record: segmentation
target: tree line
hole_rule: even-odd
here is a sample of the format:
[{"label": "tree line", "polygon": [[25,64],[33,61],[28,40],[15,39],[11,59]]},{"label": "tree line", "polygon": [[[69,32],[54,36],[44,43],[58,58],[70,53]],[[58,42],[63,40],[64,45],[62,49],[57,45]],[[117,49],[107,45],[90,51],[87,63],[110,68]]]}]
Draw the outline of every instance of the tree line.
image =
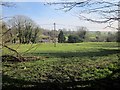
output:
[{"label": "tree line", "polygon": [[53,41],[54,39],[55,38],[56,38],[58,43],[72,43],[87,42],[85,41],[90,42],[110,42],[117,41],[117,32],[108,32],[102,33],[104,32],[97,31],[91,32],[93,31],[88,31],[88,29],[87,28],[82,26],[80,27],[76,27],[76,30],[68,30],[64,28],[63,29],[55,30],[48,30],[41,28],[40,27],[40,26],[35,23],[32,19],[26,16],[20,15],[16,15],[18,16],[15,16],[10,19],[6,22],[2,21],[2,27],[3,33],[2,31],[3,38],[3,42],[6,43],[10,43],[8,42],[15,43],[25,44],[32,43],[37,43],[44,37],[42,37],[43,35],[49,37],[49,39]]},{"label": "tree line", "polygon": [[3,40],[5,43],[9,42],[16,43],[18,42],[23,44],[26,43],[31,43],[29,42],[34,43],[36,43],[37,36],[39,32],[39,27],[33,20],[26,16],[20,15],[16,15],[18,16],[15,16],[10,19],[6,22],[2,22]]},{"label": "tree line", "polygon": [[58,36],[58,42],[61,43],[65,43],[65,42],[69,43],[73,43],[86,42],[117,42],[118,40],[118,32],[112,32],[108,31],[104,32],[100,31],[91,31],[85,30],[81,28],[76,31],[63,31],[61,30]]}]

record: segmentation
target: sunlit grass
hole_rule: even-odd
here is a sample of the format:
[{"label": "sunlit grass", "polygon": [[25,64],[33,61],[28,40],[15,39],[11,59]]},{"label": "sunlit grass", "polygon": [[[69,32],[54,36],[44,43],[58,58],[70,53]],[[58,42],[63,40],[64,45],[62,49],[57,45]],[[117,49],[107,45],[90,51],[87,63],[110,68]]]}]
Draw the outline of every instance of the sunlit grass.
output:
[{"label": "sunlit grass", "polygon": [[[24,81],[20,82],[19,82],[14,83],[15,86],[20,87],[31,87],[31,84],[26,84],[25,81],[38,83],[45,82],[54,82],[57,80],[62,83],[76,80],[79,81],[93,80],[105,78],[111,74],[113,73],[113,71],[118,69],[119,67],[119,59],[118,54],[119,56],[118,44],[114,42],[108,42],[110,43],[102,42],[93,42],[95,43],[88,42],[84,42],[86,43],[82,43],[68,44],[69,43],[57,44],[56,48],[55,46],[54,48],[54,44],[50,43],[34,44],[32,46],[35,48],[28,50],[31,46],[30,44],[21,44],[18,49],[18,45],[10,45],[8,46],[17,50],[17,51],[25,56],[38,56],[42,57],[40,60],[25,62],[11,63],[7,62],[3,62],[3,84],[5,87],[10,84],[11,86],[14,80],[15,79]],[[4,50],[4,54],[8,53],[10,54],[12,54],[5,49]],[[112,77],[119,77],[119,75],[117,76],[112,75],[114,76]],[[9,79],[12,79],[13,79],[13,81],[9,81]],[[8,79],[7,80],[6,77],[7,76]],[[87,85],[83,85],[84,87]],[[91,83],[90,83],[91,85],[93,84]],[[33,46],[38,46],[36,47]]]}]

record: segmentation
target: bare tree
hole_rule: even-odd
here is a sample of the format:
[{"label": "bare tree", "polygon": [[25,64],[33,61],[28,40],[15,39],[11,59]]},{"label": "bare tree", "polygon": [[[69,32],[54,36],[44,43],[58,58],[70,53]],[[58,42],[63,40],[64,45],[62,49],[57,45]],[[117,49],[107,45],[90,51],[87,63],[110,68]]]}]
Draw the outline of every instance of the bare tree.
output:
[{"label": "bare tree", "polygon": [[120,20],[120,16],[119,18],[118,15],[120,11],[120,9],[118,8],[120,5],[118,2],[118,0],[83,0],[75,1],[75,0],[71,2],[68,0],[63,1],[65,2],[58,2],[50,3],[48,4],[57,5],[61,5],[61,9],[60,7],[59,10],[65,10],[63,11],[67,12],[73,9],[74,8],[75,8],[79,9],[78,16],[81,19],[94,22],[101,23],[109,23],[109,26],[111,26],[113,22],[118,21]]},{"label": "bare tree", "polygon": [[15,43],[17,38],[18,36],[19,42],[20,43],[28,43],[33,42],[34,44],[36,37],[37,39],[37,34],[39,31],[37,26],[34,22],[33,20],[28,17],[22,15],[19,15],[15,16],[11,19],[8,21],[8,25],[10,26],[12,34],[12,36],[17,36],[16,38],[12,38],[14,39],[14,43]]},{"label": "bare tree", "polygon": [[[1,45],[2,47],[8,49],[11,53],[11,51],[15,54],[12,57],[16,56],[14,57],[16,58],[20,61],[22,61],[26,59],[16,50],[19,48],[20,44],[18,45],[17,49],[16,49],[9,47],[8,43],[9,44],[12,43],[16,43],[16,41],[19,41],[19,43],[26,43],[33,42],[33,44],[36,40],[39,30],[39,29],[34,21],[33,21],[28,17],[20,15],[16,16],[15,16],[9,20],[7,21],[9,22],[4,22],[2,19],[1,24],[0,22],[2,32],[0,34],[1,34],[2,42],[1,40]],[[33,48],[36,48],[35,47],[35,46],[33,47],[31,43],[31,45],[30,49],[29,47],[27,51]],[[6,58],[6,56],[8,57],[7,53],[5,56]]]},{"label": "bare tree", "polygon": [[[13,8],[14,7],[15,9],[16,5],[16,4],[12,2],[4,2],[0,1],[0,7],[4,7]],[[12,18],[10,17],[6,17],[0,16],[0,20],[1,20],[8,18]],[[2,12],[1,11],[1,13],[2,13]]]},{"label": "bare tree", "polygon": [[87,28],[82,26],[83,27],[77,27],[77,30],[76,35],[78,35],[83,42],[85,39],[86,34],[88,29]]},{"label": "bare tree", "polygon": [[[10,35],[11,37],[11,32],[10,34],[11,29],[9,29],[7,25],[3,20],[3,19],[8,18],[10,17],[2,17],[1,15],[0,20],[0,35],[1,41],[0,39],[0,44],[2,48],[0,49],[5,48],[6,48],[11,51],[12,51],[18,55],[16,56],[20,58],[17,60],[21,60],[22,59],[23,60],[21,55],[14,49],[9,47],[6,43],[10,41],[11,40]],[[0,2],[0,6],[7,7],[14,7],[15,5],[15,4],[7,2]],[[2,55],[3,54],[0,55],[1,57]],[[16,57],[16,59],[17,59],[17,58]]]},{"label": "bare tree", "polygon": [[11,7],[15,6],[15,4],[11,2],[0,2],[0,5],[6,7]]}]

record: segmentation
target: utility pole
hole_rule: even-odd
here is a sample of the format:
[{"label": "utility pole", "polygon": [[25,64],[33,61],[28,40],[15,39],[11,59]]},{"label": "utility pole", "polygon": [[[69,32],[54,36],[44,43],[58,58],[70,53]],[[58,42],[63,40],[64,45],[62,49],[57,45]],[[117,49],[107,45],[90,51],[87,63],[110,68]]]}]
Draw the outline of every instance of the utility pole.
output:
[{"label": "utility pole", "polygon": [[56,27],[56,23],[54,23],[54,47],[56,47],[56,38],[55,33]]}]

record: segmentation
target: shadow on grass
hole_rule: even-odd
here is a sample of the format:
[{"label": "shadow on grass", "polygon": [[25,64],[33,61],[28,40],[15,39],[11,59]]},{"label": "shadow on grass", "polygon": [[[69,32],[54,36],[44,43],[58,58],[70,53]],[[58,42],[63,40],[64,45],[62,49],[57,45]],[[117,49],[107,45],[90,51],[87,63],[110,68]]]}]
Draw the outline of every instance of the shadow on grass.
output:
[{"label": "shadow on grass", "polygon": [[[104,78],[100,79],[90,80],[80,81],[82,80],[75,81],[77,80],[70,80],[66,82],[60,81],[59,78],[56,79],[52,81],[50,80],[48,80],[52,78],[47,77],[49,78],[45,82],[41,82],[39,79],[37,82],[33,81],[26,81],[22,79],[16,79],[9,76],[3,74],[2,76],[3,86],[2,90],[91,90],[89,89],[96,90],[110,90],[108,89],[116,90],[120,90],[120,69],[118,69],[111,72],[113,73],[109,75]],[[119,50],[110,50],[102,49],[97,52],[73,52],[61,53],[63,52],[59,53],[40,53],[43,54],[48,54],[55,57],[69,58],[70,57],[86,57],[101,56],[105,56],[113,54],[118,54],[119,52]],[[116,77],[112,77],[115,75],[116,75]],[[36,54],[38,54],[37,52]]]},{"label": "shadow on grass", "polygon": [[94,57],[105,56],[113,54],[119,54],[120,50],[116,50],[102,49],[98,50],[100,51],[95,51],[81,52],[80,51],[74,52],[70,51],[72,52],[50,52],[46,53],[48,52],[44,53],[38,53],[40,52],[35,53],[37,52],[33,53],[28,53],[36,56],[45,56],[49,58],[50,57],[61,58],[65,58],[78,57]]},{"label": "shadow on grass", "polygon": [[[120,69],[116,69],[118,70],[113,71],[113,73],[104,78],[100,79],[93,80],[79,81],[81,80],[77,81],[73,81],[63,82],[61,83],[57,78],[55,81],[51,82],[49,80],[45,82],[39,82],[27,81],[20,79],[14,79],[11,77],[3,74],[3,86],[2,90],[91,90],[89,89],[96,90],[120,90]],[[112,76],[116,74],[119,73],[119,76],[115,78],[116,77],[112,78]]]}]

